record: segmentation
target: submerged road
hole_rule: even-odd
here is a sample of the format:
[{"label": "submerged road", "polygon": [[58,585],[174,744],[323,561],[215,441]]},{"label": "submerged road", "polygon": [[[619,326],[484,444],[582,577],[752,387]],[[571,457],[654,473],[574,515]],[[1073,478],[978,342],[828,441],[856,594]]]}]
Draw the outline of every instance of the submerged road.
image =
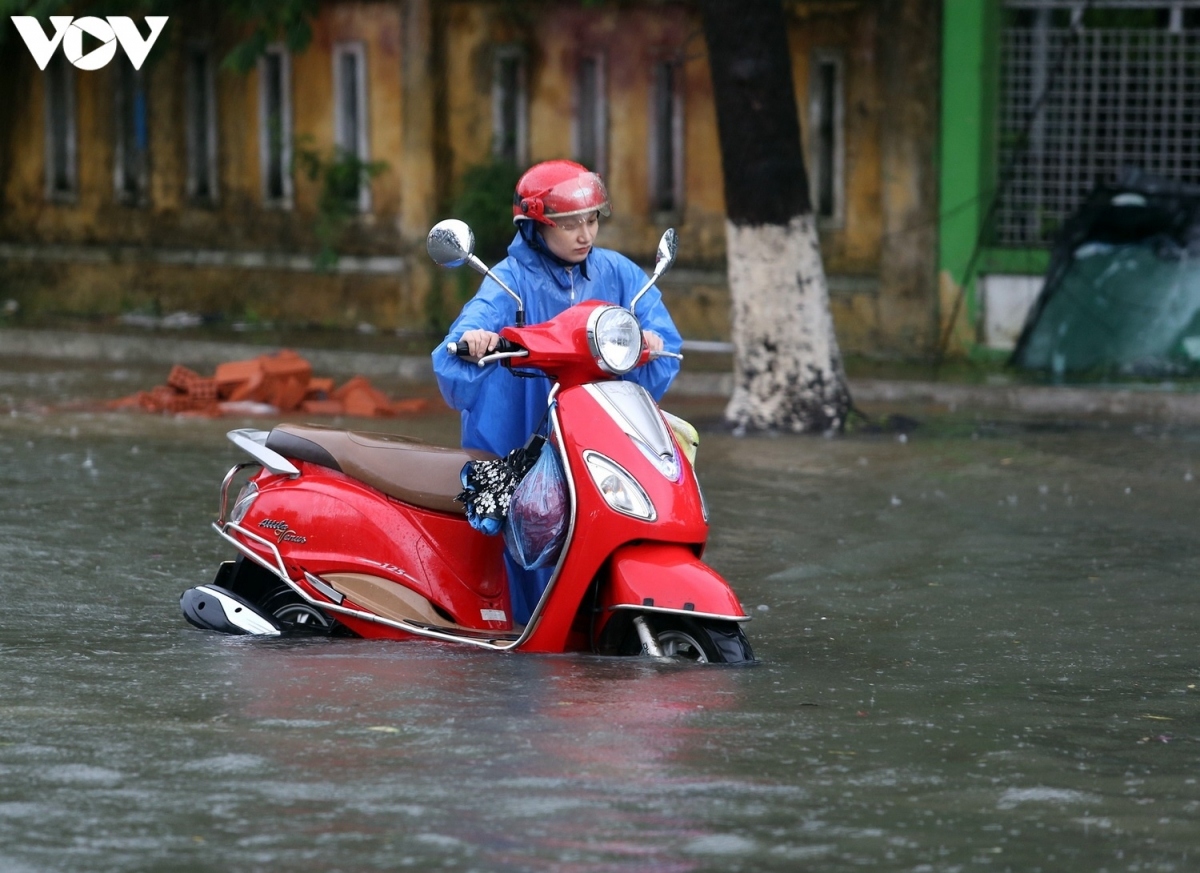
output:
[{"label": "submerged road", "polygon": [[[591,657],[500,656],[441,644],[228,639],[199,632],[182,621],[176,599],[230,557],[211,530],[222,474],[242,457],[222,433],[263,420],[201,420],[79,410],[79,399],[128,394],[164,367],[0,359],[0,560],[5,608],[0,627],[0,868],[17,871],[261,870],[700,871],[1190,870],[1196,865],[1200,780],[1200,591],[1194,517],[1200,483],[1200,430],[1157,422],[922,411],[913,432],[825,438],[732,438],[714,425],[721,404],[682,397],[667,406],[702,424],[698,472],[713,516],[708,561],[729,578],[754,618],[747,629],[762,666],[732,670]],[[453,441],[455,416],[442,413],[345,425]]]}]

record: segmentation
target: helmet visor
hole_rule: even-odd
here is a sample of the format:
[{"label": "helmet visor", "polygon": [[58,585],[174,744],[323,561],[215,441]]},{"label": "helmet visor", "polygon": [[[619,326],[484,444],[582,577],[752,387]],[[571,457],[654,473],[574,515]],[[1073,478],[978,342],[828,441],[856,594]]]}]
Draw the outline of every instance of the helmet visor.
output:
[{"label": "helmet visor", "polygon": [[553,186],[542,198],[545,205],[545,217],[549,219],[580,215],[596,211],[607,218],[611,213],[609,198],[603,182],[597,174],[588,172],[560,182]]}]

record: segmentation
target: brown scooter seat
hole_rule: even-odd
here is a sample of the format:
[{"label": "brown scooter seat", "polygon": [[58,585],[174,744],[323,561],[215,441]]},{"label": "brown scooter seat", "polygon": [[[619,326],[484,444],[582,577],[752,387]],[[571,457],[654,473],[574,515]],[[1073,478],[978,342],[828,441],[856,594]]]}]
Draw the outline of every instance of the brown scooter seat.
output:
[{"label": "brown scooter seat", "polygon": [[280,424],[270,432],[265,446],[286,457],[305,461],[339,471],[403,502],[442,512],[462,514],[466,509],[453,499],[463,490],[460,475],[463,466],[470,461],[491,459],[496,456],[486,452],[438,447],[400,436],[355,432],[310,425]]}]

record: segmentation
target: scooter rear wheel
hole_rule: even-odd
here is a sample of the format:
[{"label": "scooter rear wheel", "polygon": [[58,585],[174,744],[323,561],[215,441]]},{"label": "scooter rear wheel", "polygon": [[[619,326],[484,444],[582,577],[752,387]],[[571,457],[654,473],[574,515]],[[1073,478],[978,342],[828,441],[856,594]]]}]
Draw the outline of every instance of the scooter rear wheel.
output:
[{"label": "scooter rear wheel", "polygon": [[331,633],[335,622],[322,611],[305,602],[287,585],[280,583],[279,587],[269,594],[263,606],[287,630],[294,632],[308,632],[322,634]]},{"label": "scooter rear wheel", "polygon": [[276,575],[243,556],[239,556],[230,570],[229,586],[232,591],[246,598],[277,620],[288,633],[308,633],[325,635],[346,633],[343,626],[321,610],[307,603]]}]

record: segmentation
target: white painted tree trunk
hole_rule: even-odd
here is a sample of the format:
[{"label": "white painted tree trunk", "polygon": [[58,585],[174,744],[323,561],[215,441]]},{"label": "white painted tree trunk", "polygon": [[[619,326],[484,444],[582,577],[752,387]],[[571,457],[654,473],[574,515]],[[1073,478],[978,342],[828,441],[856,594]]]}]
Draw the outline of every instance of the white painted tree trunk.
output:
[{"label": "white painted tree trunk", "polygon": [[830,312],[828,286],[819,249],[814,216],[810,213],[794,217],[788,225],[739,226],[726,222],[728,273],[732,305],[732,340],[735,348],[734,391],[724,416],[739,434],[749,429],[795,432],[839,432],[843,427],[851,402]]}]

